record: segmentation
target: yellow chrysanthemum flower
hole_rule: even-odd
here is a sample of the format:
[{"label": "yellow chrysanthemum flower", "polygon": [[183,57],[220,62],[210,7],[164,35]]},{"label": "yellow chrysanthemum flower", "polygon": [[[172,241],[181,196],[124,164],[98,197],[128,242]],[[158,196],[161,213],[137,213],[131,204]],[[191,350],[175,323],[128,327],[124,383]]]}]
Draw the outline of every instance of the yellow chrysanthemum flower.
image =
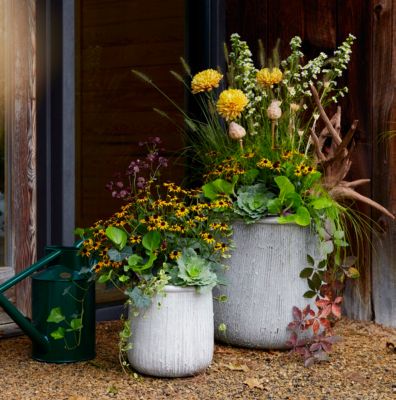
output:
[{"label": "yellow chrysanthemum flower", "polygon": [[280,69],[275,67],[270,70],[269,68],[264,68],[258,71],[256,77],[258,83],[262,86],[267,86],[280,83],[282,81],[283,75]]},{"label": "yellow chrysanthemum flower", "polygon": [[248,103],[248,99],[246,95],[242,91],[238,89],[229,89],[223,91],[220,95],[217,104],[217,110],[220,115],[228,121],[232,121],[239,117],[244,109]]},{"label": "yellow chrysanthemum flower", "polygon": [[217,71],[212,69],[207,69],[196,74],[193,78],[191,84],[192,93],[195,94],[202,92],[209,92],[214,88],[218,87],[223,75]]}]

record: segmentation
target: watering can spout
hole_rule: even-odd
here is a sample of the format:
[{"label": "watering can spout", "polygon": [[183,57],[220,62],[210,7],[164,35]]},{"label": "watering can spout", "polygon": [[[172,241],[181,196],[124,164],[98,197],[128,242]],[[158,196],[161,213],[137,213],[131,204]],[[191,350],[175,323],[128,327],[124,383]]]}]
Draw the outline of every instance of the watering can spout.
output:
[{"label": "watering can spout", "polygon": [[47,353],[50,349],[50,343],[48,337],[42,335],[22,313],[2,294],[0,294],[0,305],[4,310],[14,321],[31,340],[38,346],[43,353]]},{"label": "watering can spout", "polygon": [[50,262],[56,259],[61,253],[60,249],[49,254],[23,271],[7,281],[0,285],[0,305],[4,310],[22,330],[26,335],[30,337],[32,341],[38,345],[43,352],[48,352],[50,348],[50,343],[48,337],[40,333],[24,315],[4,296],[3,292],[14,286],[14,285],[23,280],[32,274],[45,266]]}]

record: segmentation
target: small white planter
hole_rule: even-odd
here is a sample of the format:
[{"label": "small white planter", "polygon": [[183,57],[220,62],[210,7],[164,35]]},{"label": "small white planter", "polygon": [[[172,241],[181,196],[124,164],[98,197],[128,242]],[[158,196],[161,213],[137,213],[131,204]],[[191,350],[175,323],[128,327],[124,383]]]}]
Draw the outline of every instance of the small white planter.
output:
[{"label": "small white planter", "polygon": [[[266,218],[254,224],[247,225],[242,222],[234,223],[234,239],[236,247],[229,262],[230,269],[225,274],[227,285],[215,290],[215,296],[222,294],[229,298],[225,303],[214,302],[215,328],[215,338],[233,345],[253,348],[280,349],[286,348],[286,342],[291,334],[286,330],[288,323],[292,321],[292,306],[301,308],[309,304],[313,305],[313,300],[303,298],[303,294],[309,289],[306,280],[299,277],[301,270],[307,266],[307,254],[315,256],[317,252],[317,241],[309,228],[303,228],[293,224],[282,225],[277,223],[277,218]],[[220,332],[217,328],[222,323],[226,324],[226,332]]]},{"label": "small white planter", "polygon": [[[169,285],[165,287],[166,296],[158,295],[154,298],[152,305],[138,316],[131,318],[131,341],[133,348],[128,351],[128,359],[133,368],[144,374],[160,377],[180,377],[194,375],[207,368],[213,359],[214,341],[213,306],[212,291],[205,291],[199,294],[194,287],[178,287]],[[157,307],[160,301],[161,306]]]}]

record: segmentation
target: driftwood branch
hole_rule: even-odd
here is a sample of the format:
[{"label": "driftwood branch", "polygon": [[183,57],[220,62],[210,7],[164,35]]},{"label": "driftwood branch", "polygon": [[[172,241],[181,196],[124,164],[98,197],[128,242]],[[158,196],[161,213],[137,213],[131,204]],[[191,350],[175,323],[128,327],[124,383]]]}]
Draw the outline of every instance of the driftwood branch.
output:
[{"label": "driftwood branch", "polygon": [[313,85],[310,85],[310,89],[313,95],[314,100],[318,108],[320,115],[322,118],[327,128],[336,144],[339,145],[341,142],[341,138],[332,124],[325,111],[320,101],[320,99],[318,93],[316,89]]},{"label": "driftwood branch", "polygon": [[[352,163],[351,156],[354,146],[353,138],[358,124],[357,119],[353,122],[346,136],[342,140],[341,131],[341,108],[337,107],[337,111],[330,119],[327,115],[322,105],[317,90],[312,84],[310,88],[315,102],[325,126],[320,133],[318,137],[313,128],[310,132],[310,137],[313,143],[319,166],[323,171],[323,176],[322,181],[323,185],[329,192],[333,199],[338,200],[349,199],[359,201],[377,209],[390,218],[395,219],[394,215],[381,205],[373,200],[355,191],[356,187],[370,182],[370,179],[361,179],[349,182],[344,179],[348,173]],[[325,142],[327,138],[331,138],[331,144],[329,149],[324,150]]]}]

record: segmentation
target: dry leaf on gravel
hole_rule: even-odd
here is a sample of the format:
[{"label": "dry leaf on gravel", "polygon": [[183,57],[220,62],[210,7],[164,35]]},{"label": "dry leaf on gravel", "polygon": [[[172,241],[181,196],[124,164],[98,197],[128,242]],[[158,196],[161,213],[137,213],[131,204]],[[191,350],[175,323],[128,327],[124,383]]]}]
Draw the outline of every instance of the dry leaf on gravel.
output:
[{"label": "dry leaf on gravel", "polygon": [[236,364],[230,363],[228,364],[221,364],[221,367],[223,367],[233,371],[240,371],[247,372],[250,370],[249,367],[245,364]]},{"label": "dry leaf on gravel", "polygon": [[249,387],[251,389],[255,388],[263,390],[264,388],[263,384],[261,383],[264,382],[260,379],[254,378],[247,378],[243,383]]}]

